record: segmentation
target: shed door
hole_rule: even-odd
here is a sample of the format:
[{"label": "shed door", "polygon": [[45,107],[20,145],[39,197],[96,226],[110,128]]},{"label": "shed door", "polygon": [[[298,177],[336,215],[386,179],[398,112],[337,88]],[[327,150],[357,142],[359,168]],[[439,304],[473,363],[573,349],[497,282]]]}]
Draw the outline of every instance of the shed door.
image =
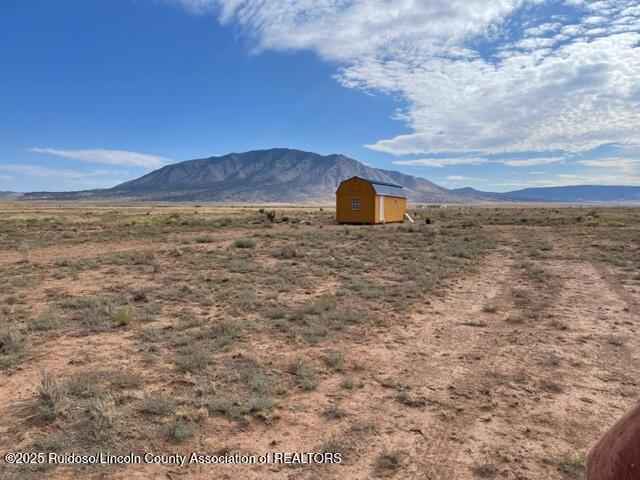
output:
[{"label": "shed door", "polygon": [[384,211],[385,201],[385,197],[381,195],[379,197],[379,207],[380,217],[380,221],[383,222],[385,221],[385,215]]}]

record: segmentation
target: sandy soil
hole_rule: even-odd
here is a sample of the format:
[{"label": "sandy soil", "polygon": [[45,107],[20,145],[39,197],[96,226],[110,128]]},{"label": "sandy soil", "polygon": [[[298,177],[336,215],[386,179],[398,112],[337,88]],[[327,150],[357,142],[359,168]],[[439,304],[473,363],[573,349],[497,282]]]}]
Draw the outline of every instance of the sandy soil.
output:
[{"label": "sandy soil", "polygon": [[[554,245],[554,255],[540,261],[551,275],[551,284],[541,285],[524,275],[520,264],[526,256],[517,231],[503,228],[500,246],[476,265],[472,274],[450,280],[444,289],[419,301],[400,323],[378,327],[366,337],[339,339],[330,348],[344,351],[347,364],[356,366],[342,376],[326,376],[314,392],[292,391],[276,410],[246,425],[218,416],[209,417],[196,435],[177,447],[155,437],[139,451],[261,454],[276,451],[318,451],[332,437],[346,446],[344,463],[336,466],[217,466],[161,467],[152,465],[93,469],[86,473],[105,478],[217,478],[366,479],[375,476],[415,479],[447,479],[502,478],[528,480],[565,478],[557,467],[557,458],[567,452],[585,453],[600,434],[638,400],[640,390],[637,378],[640,358],[637,290],[621,285],[613,268],[588,258],[577,259],[565,252],[574,251],[572,240],[545,230],[541,237]],[[112,331],[93,334],[49,336],[30,348],[34,353],[25,366],[9,374],[0,373],[0,451],[20,450],[30,444],[31,409],[41,370],[49,369],[65,377],[85,368],[142,369],[131,332]],[[35,249],[28,254],[33,261],[52,261],[59,257],[79,257],[139,249],[144,245],[118,242]],[[277,339],[243,346],[258,357],[282,364],[311,348],[302,341],[287,344]],[[520,311],[513,297],[514,288],[527,290],[536,301],[537,320],[514,324],[504,320]],[[381,452],[393,452],[400,461],[398,468],[387,471],[377,465]],[[145,372],[148,390],[154,388],[153,379],[162,377],[162,363]],[[321,412],[331,404],[347,412],[344,418],[326,419]],[[77,474],[71,468],[53,469],[50,478],[68,478]],[[0,262],[8,264],[20,260],[14,252],[1,252]],[[340,387],[345,376],[354,382],[353,390]],[[624,344],[616,345],[608,340],[613,336],[624,338]],[[97,280],[90,271],[83,279],[88,284]],[[399,401],[399,393],[414,401],[413,405]],[[163,244],[152,246],[153,251],[169,248]],[[330,281],[321,290],[336,288]],[[51,281],[37,288],[52,288]]]}]

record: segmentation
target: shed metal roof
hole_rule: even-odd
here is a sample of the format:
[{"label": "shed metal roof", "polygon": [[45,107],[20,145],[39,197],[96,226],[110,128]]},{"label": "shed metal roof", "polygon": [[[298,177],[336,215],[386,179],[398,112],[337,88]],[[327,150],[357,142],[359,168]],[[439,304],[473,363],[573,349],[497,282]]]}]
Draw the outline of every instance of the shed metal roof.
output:
[{"label": "shed metal roof", "polygon": [[384,195],[400,197],[406,198],[407,196],[403,189],[401,185],[370,179],[364,178],[362,179],[372,184],[377,195]]}]

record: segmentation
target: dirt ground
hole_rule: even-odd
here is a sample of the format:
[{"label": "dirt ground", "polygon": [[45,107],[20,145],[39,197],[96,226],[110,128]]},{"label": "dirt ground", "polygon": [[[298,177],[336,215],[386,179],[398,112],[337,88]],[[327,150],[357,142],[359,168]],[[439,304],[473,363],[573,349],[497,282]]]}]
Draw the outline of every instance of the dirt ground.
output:
[{"label": "dirt ground", "polygon": [[141,207],[90,205],[0,204],[0,452],[154,453],[158,454],[261,455],[270,452],[340,452],[340,464],[62,465],[0,465],[0,479],[47,478],[117,478],[460,479],[499,478],[523,480],[582,478],[585,454],[602,433],[640,398],[638,375],[640,364],[640,209],[592,207],[451,207],[446,210],[415,209],[416,225],[335,226],[330,208],[277,208],[274,222],[256,208],[193,206]]}]

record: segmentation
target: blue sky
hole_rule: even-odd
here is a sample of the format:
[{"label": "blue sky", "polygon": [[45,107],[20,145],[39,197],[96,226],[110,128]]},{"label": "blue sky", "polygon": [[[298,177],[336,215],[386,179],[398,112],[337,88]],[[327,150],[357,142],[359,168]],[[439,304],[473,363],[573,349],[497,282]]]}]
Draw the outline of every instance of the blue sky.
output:
[{"label": "blue sky", "polygon": [[0,191],[71,190],[112,186],[170,162],[280,145],[323,153],[343,153],[371,165],[422,176],[448,187],[472,186],[486,190],[504,191],[530,186],[594,183],[640,185],[640,1],[522,0],[287,0],[35,0],[27,2],[5,2],[0,9],[0,40],[5,47],[0,55]]}]

